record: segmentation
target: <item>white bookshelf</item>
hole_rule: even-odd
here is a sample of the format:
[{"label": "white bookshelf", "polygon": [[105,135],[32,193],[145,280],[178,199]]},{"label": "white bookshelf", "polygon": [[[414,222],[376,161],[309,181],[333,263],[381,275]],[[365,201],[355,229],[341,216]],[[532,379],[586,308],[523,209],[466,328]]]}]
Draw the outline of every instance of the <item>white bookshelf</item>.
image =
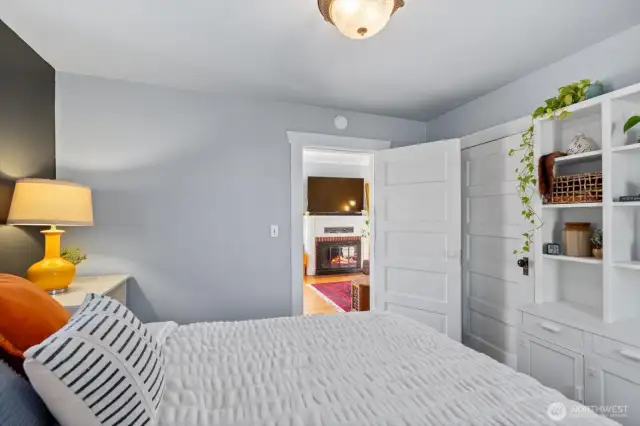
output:
[{"label": "white bookshelf", "polygon": [[[566,152],[573,137],[578,133],[583,133],[595,143],[594,151],[556,159],[556,175],[603,171],[603,203],[555,205],[544,205],[538,200],[536,210],[545,223],[535,234],[535,306],[529,309],[538,312],[549,312],[562,317],[562,310],[566,308],[565,316],[570,317],[575,312],[595,323],[612,324],[640,318],[640,202],[617,202],[621,195],[640,195],[640,152],[640,144],[636,144],[634,130],[628,135],[621,130],[630,115],[640,115],[640,84],[569,107],[573,115],[565,120],[536,120],[535,150],[536,164],[541,155],[556,151]],[[544,243],[562,243],[562,230],[566,222],[591,222],[592,229],[601,228],[604,235],[604,259],[544,255],[542,251]]]}]

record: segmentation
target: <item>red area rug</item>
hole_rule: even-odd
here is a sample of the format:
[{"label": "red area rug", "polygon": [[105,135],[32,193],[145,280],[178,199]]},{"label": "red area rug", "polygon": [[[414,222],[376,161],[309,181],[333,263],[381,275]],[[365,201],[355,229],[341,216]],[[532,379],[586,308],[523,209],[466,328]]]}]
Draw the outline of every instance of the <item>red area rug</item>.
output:
[{"label": "red area rug", "polygon": [[343,282],[308,284],[313,289],[326,301],[336,308],[340,312],[351,312],[351,281],[345,281]]}]

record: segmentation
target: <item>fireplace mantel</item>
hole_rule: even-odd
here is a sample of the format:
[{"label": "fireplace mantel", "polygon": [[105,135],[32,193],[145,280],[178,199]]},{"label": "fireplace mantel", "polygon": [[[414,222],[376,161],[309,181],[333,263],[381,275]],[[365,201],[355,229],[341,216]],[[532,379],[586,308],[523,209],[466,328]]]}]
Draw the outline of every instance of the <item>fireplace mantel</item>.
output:
[{"label": "fireplace mantel", "polygon": [[[308,255],[307,271],[307,275],[316,275],[316,238],[323,237],[361,237],[365,225],[365,221],[369,218],[366,216],[335,216],[313,215],[306,215],[304,218],[304,229],[303,234],[305,251]],[[366,260],[369,258],[369,248],[368,239],[362,239],[362,258]]]}]

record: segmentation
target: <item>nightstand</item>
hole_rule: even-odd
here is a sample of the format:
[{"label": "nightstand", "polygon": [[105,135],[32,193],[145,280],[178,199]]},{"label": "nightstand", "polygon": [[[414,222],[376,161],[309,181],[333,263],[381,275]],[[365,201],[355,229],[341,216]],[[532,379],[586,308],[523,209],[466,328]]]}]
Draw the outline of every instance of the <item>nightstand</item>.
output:
[{"label": "nightstand", "polygon": [[95,293],[109,296],[123,304],[126,305],[127,287],[127,282],[130,277],[126,275],[107,275],[103,276],[94,276],[76,277],[66,293],[51,296],[72,314],[78,309],[83,302],[85,297],[89,293]]}]

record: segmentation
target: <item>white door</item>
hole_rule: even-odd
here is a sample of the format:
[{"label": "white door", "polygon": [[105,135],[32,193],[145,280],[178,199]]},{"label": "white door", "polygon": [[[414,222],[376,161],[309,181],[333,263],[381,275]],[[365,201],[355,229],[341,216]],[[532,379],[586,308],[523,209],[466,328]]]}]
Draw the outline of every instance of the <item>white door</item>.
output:
[{"label": "white door", "polygon": [[640,408],[637,403],[640,399],[640,369],[637,361],[633,361],[629,364],[598,356],[588,356],[585,363],[586,379],[586,404],[590,406],[602,407],[600,414],[606,415],[625,426],[640,426]]},{"label": "white door", "polygon": [[531,376],[544,385],[558,391],[568,398],[584,404],[584,357],[580,354],[526,334],[521,333],[517,354],[518,371]]},{"label": "white door", "polygon": [[376,309],[395,312],[421,321],[460,342],[461,335],[461,198],[460,141],[456,139],[375,152],[374,218],[375,222],[374,261],[374,301]]},{"label": "white door", "polygon": [[521,142],[520,133],[462,150],[463,236],[463,342],[469,346],[515,368],[517,348],[517,327],[521,318],[517,308],[525,304],[534,302],[534,286],[533,267],[529,268],[529,276],[523,275],[523,269],[517,266],[517,257],[512,253],[522,245],[522,234],[532,227],[521,216],[521,204],[516,192],[517,176],[515,169],[520,166],[520,156],[508,157],[509,150],[518,147]]}]

